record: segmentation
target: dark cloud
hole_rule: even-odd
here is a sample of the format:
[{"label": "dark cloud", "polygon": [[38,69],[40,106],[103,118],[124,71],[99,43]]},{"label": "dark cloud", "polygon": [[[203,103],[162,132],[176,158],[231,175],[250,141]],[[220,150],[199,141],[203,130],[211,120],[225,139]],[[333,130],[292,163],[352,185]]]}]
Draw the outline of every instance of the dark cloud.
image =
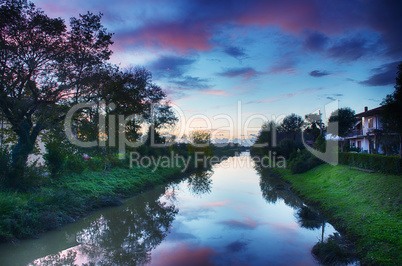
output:
[{"label": "dark cloud", "polygon": [[397,71],[397,66],[401,62],[397,61],[391,63],[385,64],[381,66],[378,68],[372,69],[372,71],[370,71],[374,74],[367,79],[367,80],[359,82],[361,84],[367,86],[382,86],[391,85],[395,84],[395,80]]},{"label": "dark cloud", "polygon": [[232,46],[229,46],[224,49],[224,51],[225,53],[237,59],[242,59],[246,57],[247,57],[247,55],[244,48]]},{"label": "dark cloud", "polygon": [[191,89],[202,90],[207,89],[211,87],[212,86],[208,84],[208,79],[199,78],[199,77],[188,76],[184,76],[179,79],[175,80],[171,80],[171,82],[179,87],[179,89]]},{"label": "dark cloud", "polygon": [[247,242],[237,240],[227,245],[226,248],[229,251],[233,253],[236,252],[242,251],[246,249],[248,244]]},{"label": "dark cloud", "polygon": [[204,90],[210,88],[209,80],[198,77],[187,75],[186,74],[192,64],[196,62],[196,59],[192,58],[183,57],[175,56],[164,56],[152,62],[148,65],[149,69],[155,74],[156,79],[165,79],[170,85],[169,89],[168,89],[170,93],[180,95],[182,96],[182,91],[187,90]]},{"label": "dark cloud", "polygon": [[345,95],[340,93],[339,93],[336,93],[332,94],[324,94],[318,95],[318,97],[320,100],[323,99],[327,99],[332,101],[339,100],[339,98],[343,97]]},{"label": "dark cloud", "polygon": [[311,71],[309,74],[310,76],[315,77],[320,77],[328,75],[332,74],[331,73],[326,71],[314,70],[315,71]]},{"label": "dark cloud", "polygon": [[243,229],[252,230],[259,226],[258,225],[257,222],[254,221],[250,219],[245,220],[247,221],[230,220],[219,222],[222,224],[231,228]]},{"label": "dark cloud", "polygon": [[321,51],[322,51],[326,48],[329,41],[329,39],[326,35],[319,32],[311,32],[313,33],[309,33],[304,42],[303,47],[308,50],[316,52]]},{"label": "dark cloud", "polygon": [[155,21],[146,24],[142,27],[132,30],[128,30],[124,32],[117,32],[115,37],[119,39],[117,43],[119,47],[141,46],[152,49],[153,48],[171,50],[179,53],[186,54],[192,51],[208,51],[214,47],[210,42],[213,36],[209,29],[209,27],[204,24],[190,21],[177,21],[173,22]]},{"label": "dark cloud", "polygon": [[[122,0],[111,2],[106,0],[98,1],[81,1],[77,0],[63,1],[56,1],[43,0],[36,3],[51,15],[60,16],[66,19],[89,10],[96,13],[101,10],[104,14],[104,19],[111,24],[111,28],[116,32],[116,47],[137,46],[154,47],[173,50],[184,53],[192,50],[205,51],[212,49],[216,44],[211,42],[220,25],[241,26],[257,25],[261,27],[272,26],[278,26],[282,31],[298,34],[307,30],[311,31],[304,44],[305,48],[315,51],[325,48],[328,36],[339,36],[347,30],[365,30],[374,31],[380,34],[388,55],[398,58],[402,56],[402,37],[400,33],[402,26],[402,17],[399,12],[402,8],[402,1],[393,0],[369,1],[351,0],[347,1],[293,0],[282,1],[274,0],[260,0],[238,1],[229,0],[155,1],[144,1],[140,4],[135,1]],[[340,51],[332,51],[336,55]],[[347,58],[354,57],[349,54]]]},{"label": "dark cloud", "polygon": [[150,70],[155,72],[160,76],[165,76],[173,78],[176,77],[180,77],[188,70],[189,66],[196,62],[196,59],[182,57],[172,56],[164,56],[149,64],[148,66]]},{"label": "dark cloud", "polygon": [[192,239],[196,239],[196,236],[192,234],[188,233],[183,233],[177,232],[173,234],[168,235],[170,240],[181,241]]},{"label": "dark cloud", "polygon": [[290,53],[283,55],[275,64],[270,67],[268,72],[272,74],[276,74],[285,73],[290,74],[295,72],[295,67],[298,61],[298,60],[294,54]]},{"label": "dark cloud", "polygon": [[381,1],[369,1],[365,2],[367,5],[364,10],[367,15],[368,24],[375,30],[381,34],[383,40],[387,47],[385,53],[394,58],[402,58],[402,36],[401,32],[402,26],[402,18],[401,14],[402,6],[402,1],[386,0]]},{"label": "dark cloud", "polygon": [[337,59],[344,62],[357,60],[366,54],[371,50],[368,43],[366,39],[358,37],[352,38],[345,38],[340,40],[327,51],[329,56]]},{"label": "dark cloud", "polygon": [[218,73],[218,75],[228,77],[236,77],[241,76],[247,79],[258,75],[261,74],[261,73],[257,71],[253,68],[249,67],[244,67],[242,68],[230,68],[220,73]]}]

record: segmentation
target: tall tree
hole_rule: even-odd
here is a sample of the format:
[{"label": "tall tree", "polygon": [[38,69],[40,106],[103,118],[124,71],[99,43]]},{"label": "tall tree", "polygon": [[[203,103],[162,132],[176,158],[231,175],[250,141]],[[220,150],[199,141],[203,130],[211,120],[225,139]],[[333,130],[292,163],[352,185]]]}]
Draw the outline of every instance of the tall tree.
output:
[{"label": "tall tree", "polygon": [[[351,130],[356,122],[355,113],[355,111],[348,107],[344,108],[340,108],[332,113],[329,119],[329,122],[338,122],[338,136],[342,137],[346,137],[347,135]],[[341,148],[343,152],[345,146],[345,142],[341,140]]]},{"label": "tall tree", "polygon": [[105,29],[100,23],[101,15],[86,14],[77,19],[71,19],[71,30],[67,32],[67,27],[62,19],[48,17],[44,12],[37,9],[33,3],[29,3],[25,0],[7,0],[0,3],[0,108],[18,137],[18,141],[12,152],[12,178],[16,183],[18,177],[23,175],[28,156],[32,151],[38,135],[41,131],[62,120],[69,106],[74,103],[88,101],[89,92],[95,90],[96,86],[93,82],[94,75],[110,56],[111,33],[107,33]]},{"label": "tall tree", "polygon": [[344,108],[340,108],[332,113],[329,119],[329,122],[338,122],[338,135],[341,137],[345,137],[350,131],[353,127],[356,122],[355,113],[355,111],[348,107]]},{"label": "tall tree", "polygon": [[279,128],[279,131],[287,137],[291,137],[294,140],[296,140],[296,136],[299,135],[304,124],[304,122],[303,118],[293,113],[292,114],[285,117],[281,124]]},{"label": "tall tree", "polygon": [[396,81],[396,85],[394,86],[395,90],[392,94],[387,95],[381,104],[383,106],[382,119],[383,127],[385,131],[398,133],[400,145],[399,150],[399,156],[402,157],[402,61],[398,66]]},{"label": "tall tree", "polygon": [[[142,67],[126,69],[122,71],[115,69],[110,76],[110,80],[104,85],[99,99],[103,101],[109,106],[112,102],[116,108],[106,108],[106,113],[110,115],[119,115],[130,116],[135,115],[131,120],[126,123],[125,127],[125,133],[130,141],[134,141],[139,135],[139,130],[143,122],[149,123],[150,127],[149,132],[153,132],[165,126],[174,124],[177,120],[175,115],[166,99],[166,93],[158,86],[152,82],[152,76],[151,72]],[[116,130],[120,128],[120,126],[116,126]]]}]

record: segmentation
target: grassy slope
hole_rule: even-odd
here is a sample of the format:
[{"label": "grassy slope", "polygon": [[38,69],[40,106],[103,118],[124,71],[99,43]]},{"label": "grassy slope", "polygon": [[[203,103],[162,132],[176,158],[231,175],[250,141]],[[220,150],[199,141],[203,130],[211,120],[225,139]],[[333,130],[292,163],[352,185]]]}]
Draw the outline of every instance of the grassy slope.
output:
[{"label": "grassy slope", "polygon": [[347,166],[339,166],[322,165],[303,174],[292,175],[289,170],[276,169],[285,179],[291,182],[292,188],[310,202],[318,204],[331,219],[330,221],[337,228],[345,232],[349,238],[355,240],[357,251],[362,263],[386,264],[384,263],[402,264],[401,238],[402,234],[402,214],[400,206],[401,200],[402,176],[388,175],[377,173],[367,173],[356,170],[352,170]]},{"label": "grassy slope", "polygon": [[56,182],[32,193],[0,192],[0,241],[9,241],[15,238],[27,238],[32,237],[41,232],[55,228],[72,221],[92,210],[100,207],[117,205],[121,203],[121,197],[131,196],[171,179],[181,176],[181,168],[172,168],[158,169],[155,173],[147,168],[135,167],[131,169],[112,168],[112,170],[99,172],[87,171],[81,174],[66,175]]}]

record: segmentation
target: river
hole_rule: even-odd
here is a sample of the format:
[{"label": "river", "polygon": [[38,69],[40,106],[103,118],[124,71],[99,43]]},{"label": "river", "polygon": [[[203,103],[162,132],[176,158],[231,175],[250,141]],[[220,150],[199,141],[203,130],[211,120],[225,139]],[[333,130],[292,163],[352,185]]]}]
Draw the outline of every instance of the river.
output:
[{"label": "river", "polygon": [[101,209],[73,223],[56,230],[42,234],[38,239],[20,241],[16,244],[8,243],[0,246],[0,265],[134,265],[138,264],[161,265],[311,265],[318,264],[311,254],[312,247],[324,238],[336,232],[334,228],[322,218],[316,210],[304,204],[302,200],[291,192],[287,184],[280,179],[256,167],[247,152],[240,156],[234,157],[213,166],[211,170],[192,174],[187,177],[158,187],[132,198],[126,200],[122,206]]}]

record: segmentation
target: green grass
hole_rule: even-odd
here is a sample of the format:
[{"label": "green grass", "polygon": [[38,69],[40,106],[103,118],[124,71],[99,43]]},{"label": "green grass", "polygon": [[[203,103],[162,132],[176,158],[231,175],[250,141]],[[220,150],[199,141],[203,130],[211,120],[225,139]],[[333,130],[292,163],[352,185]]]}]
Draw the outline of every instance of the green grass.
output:
[{"label": "green grass", "polygon": [[293,189],[309,202],[318,205],[326,214],[332,224],[339,230],[346,233],[347,237],[355,242],[358,256],[363,264],[373,264],[377,265],[386,264],[402,265],[402,243],[401,239],[402,231],[401,193],[402,189],[402,176],[376,173],[368,173],[351,169],[347,166],[337,166],[323,165],[302,174],[292,175],[289,170],[275,169],[283,178],[291,183]]},{"label": "green grass", "polygon": [[33,192],[25,193],[0,191],[0,242],[9,241],[16,238],[21,239],[34,237],[41,232],[59,227],[64,224],[71,222],[92,210],[100,207],[117,205],[121,204],[122,198],[134,195],[174,178],[181,176],[181,168],[169,168],[159,169],[153,173],[151,169],[146,168],[134,167],[131,169],[125,169],[116,167],[108,171],[91,171],[87,170],[80,174],[72,174],[61,176],[60,179]]}]

